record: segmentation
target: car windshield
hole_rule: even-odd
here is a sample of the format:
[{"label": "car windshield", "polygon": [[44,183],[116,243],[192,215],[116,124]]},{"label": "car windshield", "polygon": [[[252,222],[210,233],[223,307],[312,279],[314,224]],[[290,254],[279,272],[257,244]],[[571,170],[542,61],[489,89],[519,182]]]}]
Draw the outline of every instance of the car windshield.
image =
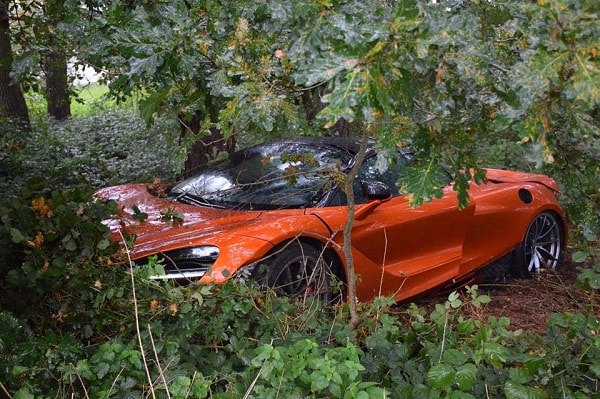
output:
[{"label": "car windshield", "polygon": [[238,152],[230,159],[214,164],[199,174],[176,185],[170,190],[170,196],[177,201],[195,204],[229,208],[258,209],[303,208],[317,205],[335,182],[335,173],[343,171],[350,163],[352,156],[343,150],[332,147],[293,142],[280,142],[254,147]]}]

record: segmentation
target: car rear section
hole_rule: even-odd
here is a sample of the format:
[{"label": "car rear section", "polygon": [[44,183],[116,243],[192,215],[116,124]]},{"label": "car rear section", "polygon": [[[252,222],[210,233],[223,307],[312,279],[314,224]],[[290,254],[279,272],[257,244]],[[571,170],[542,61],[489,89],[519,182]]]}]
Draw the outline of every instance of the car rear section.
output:
[{"label": "car rear section", "polygon": [[555,180],[545,175],[490,169],[486,173],[487,182],[478,186],[473,186],[470,190],[471,197],[475,204],[475,210],[463,248],[463,262],[461,266],[461,274],[467,274],[481,265],[487,265],[515,251],[524,241],[531,224],[542,214],[558,221],[560,232],[560,252],[565,249],[567,232],[567,220],[565,212],[558,200],[559,189]]}]

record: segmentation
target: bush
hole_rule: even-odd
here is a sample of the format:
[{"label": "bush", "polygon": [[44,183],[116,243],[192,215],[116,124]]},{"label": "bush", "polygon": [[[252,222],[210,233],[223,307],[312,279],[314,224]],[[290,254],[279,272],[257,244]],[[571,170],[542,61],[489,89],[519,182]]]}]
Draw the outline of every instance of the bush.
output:
[{"label": "bush", "polygon": [[113,296],[104,295],[96,317],[112,320],[112,327],[85,339],[65,333],[65,326],[55,325],[41,330],[27,328],[19,318],[4,311],[0,317],[10,328],[2,329],[0,336],[3,380],[8,391],[40,397],[143,397],[152,394],[159,397],[186,397],[238,398],[243,397],[328,397],[333,398],[510,397],[590,397],[598,393],[599,338],[597,318],[574,315],[557,316],[551,323],[545,339],[511,330],[508,318],[491,319],[486,322],[465,318],[463,309],[480,306],[490,299],[470,287],[465,295],[454,294],[430,311],[412,304],[402,317],[391,314],[392,299],[380,298],[369,304],[361,304],[361,323],[356,330],[349,329],[347,307],[339,306],[325,310],[316,302],[300,303],[243,285],[198,286],[193,284],[185,287],[147,281],[145,277],[154,266],[152,262],[129,273],[123,268]]}]

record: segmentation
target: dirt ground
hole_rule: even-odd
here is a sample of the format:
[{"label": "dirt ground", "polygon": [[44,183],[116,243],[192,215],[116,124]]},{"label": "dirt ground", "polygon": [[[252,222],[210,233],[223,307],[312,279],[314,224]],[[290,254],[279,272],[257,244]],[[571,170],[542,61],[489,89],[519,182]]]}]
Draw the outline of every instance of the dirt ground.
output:
[{"label": "dirt ground", "polygon": [[[486,320],[491,316],[498,317],[507,316],[511,321],[511,330],[521,329],[534,332],[540,335],[545,335],[547,323],[553,313],[569,312],[600,316],[600,296],[598,292],[588,292],[577,286],[576,281],[581,265],[565,260],[556,271],[544,271],[537,279],[514,279],[503,283],[491,284],[480,284],[479,293],[489,295],[492,299],[491,303],[484,305],[479,309],[475,309],[469,317]],[[425,307],[446,300],[441,294],[436,296],[421,299],[415,302]]]}]

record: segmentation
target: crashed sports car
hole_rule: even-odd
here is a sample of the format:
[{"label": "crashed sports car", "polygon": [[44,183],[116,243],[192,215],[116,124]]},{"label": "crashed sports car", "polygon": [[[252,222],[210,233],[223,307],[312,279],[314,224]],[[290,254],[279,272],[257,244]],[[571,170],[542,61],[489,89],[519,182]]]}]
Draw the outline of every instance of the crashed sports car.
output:
[{"label": "crashed sports car", "polygon": [[[96,198],[117,201],[120,213],[107,222],[118,239],[125,232],[135,234],[135,244],[129,249],[131,258],[139,265],[155,254],[164,264],[164,273],[153,275],[153,279],[174,280],[178,282],[221,283],[233,279],[244,281],[251,280],[289,296],[314,295],[328,301],[343,296],[347,272],[343,233],[348,216],[347,197],[343,189],[343,178],[355,162],[360,144],[357,139],[314,138],[284,140],[260,145],[236,152],[226,160],[215,163],[192,177],[164,189],[145,184],[131,184],[106,188],[96,193]],[[558,266],[565,246],[567,227],[565,213],[558,201],[558,184],[548,176],[487,168],[485,183],[470,186],[468,207],[460,209],[450,173],[442,196],[415,208],[397,185],[413,156],[401,150],[378,154],[371,142],[354,183],[355,210],[351,244],[359,300],[366,301],[380,295],[393,296],[400,301],[439,287],[467,283],[477,277],[480,271],[509,264],[508,271],[524,278]]]}]

